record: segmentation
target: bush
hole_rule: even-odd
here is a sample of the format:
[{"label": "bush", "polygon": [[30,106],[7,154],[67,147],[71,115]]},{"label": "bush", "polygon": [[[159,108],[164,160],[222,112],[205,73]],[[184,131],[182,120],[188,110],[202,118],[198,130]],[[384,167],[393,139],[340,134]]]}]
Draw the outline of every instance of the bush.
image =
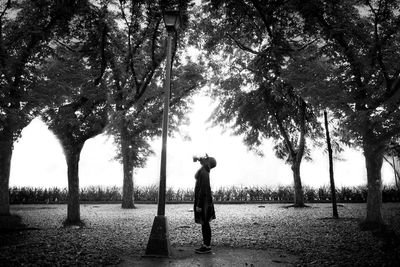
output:
[{"label": "bush", "polygon": [[304,194],[304,198],[305,202],[314,202],[318,201],[318,195],[316,189],[315,189],[311,187],[306,186],[303,188]]},{"label": "bush", "polygon": [[[229,187],[221,187],[213,192],[214,202],[293,202],[294,191],[291,186],[279,186],[276,188],[254,186],[252,187],[242,187],[233,186]],[[33,204],[56,203],[65,203],[68,199],[68,191],[65,187],[61,189],[56,187],[50,188],[16,187],[11,187],[9,190],[11,204]],[[122,197],[122,189],[116,186],[112,187],[88,186],[80,189],[80,201],[84,202],[88,201],[95,202],[108,202],[121,201]],[[367,196],[367,186],[359,186],[357,187],[342,187],[337,190],[337,202],[352,202],[361,203],[366,202]],[[303,188],[305,202],[326,202],[331,200],[330,188],[327,186],[316,188],[306,186]],[[194,192],[193,188],[187,189],[177,189],[169,188],[166,192],[166,202],[193,202],[194,198]],[[158,200],[158,188],[155,184],[150,186],[136,187],[134,191],[134,195],[135,201],[151,202],[154,203]],[[382,192],[382,198],[384,202],[400,202],[400,193],[395,186],[384,186]]]}]

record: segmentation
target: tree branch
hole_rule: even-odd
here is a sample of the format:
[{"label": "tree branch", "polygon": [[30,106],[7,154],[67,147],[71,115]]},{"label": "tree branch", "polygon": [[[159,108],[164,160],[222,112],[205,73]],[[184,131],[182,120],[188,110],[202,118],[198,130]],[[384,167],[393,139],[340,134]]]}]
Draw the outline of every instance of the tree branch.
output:
[{"label": "tree branch", "polygon": [[380,142],[384,142],[394,137],[399,135],[400,131],[400,124],[399,126],[391,128],[389,132],[384,133],[378,136],[377,141]]},{"label": "tree branch", "polygon": [[[107,41],[107,32],[108,30],[106,22],[105,23],[104,18],[103,16],[101,24],[103,28],[102,29],[101,42],[100,46],[101,60],[100,73],[98,77],[96,78],[94,82],[95,86],[99,85],[104,74],[107,64],[106,54],[105,50]],[[107,11],[107,7],[106,4],[103,8],[105,9],[104,13],[108,12]]]},{"label": "tree branch", "polygon": [[385,93],[380,99],[376,100],[372,108],[376,108],[380,106],[385,106],[386,111],[390,114],[396,111],[398,107],[398,104],[400,100],[400,70],[397,70],[394,76],[396,78],[392,79],[390,90]]},{"label": "tree branch", "polygon": [[396,187],[397,187],[399,191],[400,189],[398,182],[400,175],[400,174],[396,168],[395,169],[394,156],[393,159],[393,163],[388,160],[385,156],[383,156],[384,160],[393,168]]},{"label": "tree branch", "polygon": [[110,66],[113,73],[114,79],[114,84],[117,90],[115,100],[117,104],[116,107],[117,111],[120,111],[124,109],[123,105],[122,103],[124,98],[123,96],[123,92],[120,79],[120,74],[118,70],[117,69],[116,64],[114,60],[114,57],[111,57],[110,62]]},{"label": "tree branch", "polygon": [[158,32],[158,29],[161,22],[161,18],[159,18],[156,23],[152,39],[152,50],[151,54],[152,61],[148,69],[146,74],[145,74],[140,87],[135,96],[135,101],[139,99],[144,93],[147,87],[150,83],[153,77],[155,71],[161,63],[160,59],[156,58],[155,54],[156,52],[156,44]]},{"label": "tree branch", "polygon": [[66,44],[56,39],[54,39],[54,41],[62,46],[68,50],[75,53],[80,52],[72,48]]},{"label": "tree branch", "polygon": [[367,0],[367,3],[370,8],[371,11],[374,15],[374,35],[375,43],[374,45],[376,54],[376,58],[379,65],[381,69],[386,82],[387,88],[387,90],[389,90],[391,81],[387,70],[382,58],[382,49],[381,42],[379,36],[378,23],[379,25],[379,15],[372,6],[369,0]]},{"label": "tree branch", "polygon": [[7,51],[6,50],[3,45],[3,17],[5,14],[8,8],[10,8],[11,4],[11,0],[8,0],[5,7],[0,16],[0,61],[2,72],[6,78],[8,83],[12,82],[6,71],[5,63],[6,59],[5,58],[7,54],[5,51]]},{"label": "tree branch", "polygon": [[[131,71],[133,78],[136,90],[138,90],[139,84],[134,66],[133,61],[133,56],[134,52],[132,48],[131,36],[132,34],[132,22],[134,18],[133,15],[133,0],[132,3],[131,22],[129,22],[127,18],[125,13],[124,8],[125,1],[119,0],[121,13],[123,19],[128,29],[128,37],[127,35],[128,43],[128,48],[126,72],[128,72],[128,68]],[[142,43],[144,38],[140,38],[139,42]]]},{"label": "tree branch", "polygon": [[287,133],[283,126],[282,121],[277,112],[276,111],[272,113],[277,123],[279,130],[281,133],[285,141],[287,147],[289,151],[291,159],[295,159],[296,155],[296,153],[291,142]]},{"label": "tree branch", "polygon": [[305,44],[301,47],[295,50],[300,51],[301,51],[308,47],[310,45],[314,43],[319,39],[317,38],[315,38],[315,39],[311,41],[306,44]]},{"label": "tree branch", "polygon": [[300,162],[302,157],[303,157],[305,146],[306,125],[306,104],[303,100],[300,109],[300,140],[296,156],[296,162]]},{"label": "tree branch", "polygon": [[258,1],[259,0],[250,0],[250,1],[253,5],[258,13],[259,13],[260,17],[262,20],[265,26],[269,36],[272,40],[273,36],[273,34],[271,28],[270,30],[270,25],[271,23],[269,19],[264,13],[262,9],[262,7]]},{"label": "tree branch", "polygon": [[122,17],[125,22],[126,25],[129,29],[131,26],[131,25],[128,21],[126,17],[126,15],[124,10],[125,6],[124,8],[125,1],[119,0],[120,8]]},{"label": "tree branch", "polygon": [[[50,14],[50,19],[47,24],[42,27],[40,31],[31,32],[26,42],[26,46],[22,47],[21,50],[20,55],[11,68],[14,79],[12,86],[14,90],[19,86],[25,66],[28,61],[34,50],[40,42],[47,39],[51,33],[51,30],[55,27],[57,23],[60,19],[60,15],[65,17],[67,13],[66,19],[70,19],[74,12],[70,11],[71,8],[75,10],[78,8],[78,4],[71,0],[71,3],[67,2],[56,7]],[[66,11],[65,10],[69,11],[66,13],[61,13]]]},{"label": "tree branch", "polygon": [[0,20],[2,20],[2,19],[5,14],[8,8],[9,9],[11,6],[11,0],[8,0],[3,11],[2,12],[0,16]]},{"label": "tree branch", "polygon": [[352,70],[355,76],[358,87],[361,88],[363,87],[363,83],[361,78],[362,76],[362,70],[361,72],[362,67],[360,63],[358,63],[357,57],[355,52],[353,48],[349,46],[348,42],[346,42],[345,37],[342,31],[335,31],[333,27],[326,21],[322,14],[318,13],[314,16],[319,22],[324,30],[325,30],[326,34],[329,39],[334,39],[339,45],[343,50],[343,52],[348,59]]},{"label": "tree branch", "polygon": [[260,52],[258,52],[245,45],[240,42],[230,34],[228,33],[227,32],[227,36],[233,40],[237,45],[238,47],[244,51],[246,51],[259,56]]}]

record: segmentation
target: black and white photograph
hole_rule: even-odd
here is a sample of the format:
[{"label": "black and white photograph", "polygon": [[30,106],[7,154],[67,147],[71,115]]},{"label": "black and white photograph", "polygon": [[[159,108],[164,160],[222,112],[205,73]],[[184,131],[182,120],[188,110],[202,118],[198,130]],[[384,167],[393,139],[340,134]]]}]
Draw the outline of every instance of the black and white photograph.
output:
[{"label": "black and white photograph", "polygon": [[200,267],[361,266],[400,266],[400,0],[0,0],[0,266],[148,266]]}]

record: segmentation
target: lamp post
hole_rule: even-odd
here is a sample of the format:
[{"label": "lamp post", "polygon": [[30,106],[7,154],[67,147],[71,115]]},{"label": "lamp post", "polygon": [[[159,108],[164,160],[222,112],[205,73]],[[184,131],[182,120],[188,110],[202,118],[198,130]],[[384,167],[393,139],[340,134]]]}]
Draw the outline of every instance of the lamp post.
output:
[{"label": "lamp post", "polygon": [[158,200],[158,205],[157,216],[155,217],[147,246],[145,254],[146,256],[167,257],[171,254],[167,219],[165,216],[165,204],[166,182],[166,160],[168,128],[168,118],[170,99],[171,68],[171,59],[172,55],[171,48],[173,34],[178,30],[181,22],[180,11],[178,10],[164,10],[163,14],[165,26],[168,34],[167,39],[167,52],[166,75],[164,86],[164,104],[162,130],[162,146],[161,157],[160,178]]}]

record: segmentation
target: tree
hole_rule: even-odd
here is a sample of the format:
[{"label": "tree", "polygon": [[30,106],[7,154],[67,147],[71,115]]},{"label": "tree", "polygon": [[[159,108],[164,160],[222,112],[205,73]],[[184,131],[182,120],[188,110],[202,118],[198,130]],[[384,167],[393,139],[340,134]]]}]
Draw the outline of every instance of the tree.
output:
[{"label": "tree", "polygon": [[70,34],[64,38],[54,40],[54,52],[52,57],[46,59],[42,69],[43,80],[40,85],[42,94],[52,96],[52,100],[47,102],[48,106],[42,112],[42,117],[49,129],[55,133],[63,148],[68,169],[68,195],[67,224],[80,224],[79,191],[79,161],[81,151],[86,141],[102,132],[108,121],[107,87],[103,79],[107,61],[106,56],[108,31],[105,22],[107,11],[107,4],[100,9],[89,5],[82,13],[71,21],[69,30]]},{"label": "tree", "polygon": [[[129,196],[129,202],[133,195],[129,192],[133,191],[133,174],[135,169],[145,166],[147,158],[154,153],[150,145],[149,141],[161,135],[162,116],[164,100],[164,94],[162,89],[158,87],[155,83],[151,83],[140,104],[136,104],[135,109],[130,110],[125,113],[125,118],[127,122],[127,139],[129,151],[126,153],[129,157],[125,165],[129,168],[132,184],[128,186],[123,187],[125,196]],[[172,91],[170,104],[169,133],[171,135],[175,132],[179,132],[179,125],[187,122],[187,115],[190,109],[190,97],[204,84],[204,80],[201,74],[203,71],[201,66],[197,64],[189,62],[183,66],[181,66],[174,71],[174,78],[172,84]],[[121,140],[118,128],[108,127],[108,133],[112,135],[116,144],[121,148]],[[123,156],[120,150],[116,158],[122,161]],[[118,115],[114,112],[114,116]]]},{"label": "tree", "polygon": [[309,157],[309,150],[306,146],[306,136],[314,137],[317,133],[312,129],[318,129],[319,125],[309,106],[300,98],[295,96],[292,87],[288,85],[282,84],[277,95],[272,88],[263,83],[257,90],[249,92],[243,92],[239,88],[235,90],[231,86],[224,88],[226,95],[222,96],[223,99],[213,114],[215,124],[220,123],[231,126],[235,129],[234,133],[238,135],[244,135],[244,142],[251,148],[256,148],[261,144],[263,140],[270,138],[274,139],[275,143],[274,149],[277,157],[286,161],[291,167],[293,174],[295,189],[294,205],[299,207],[304,206],[303,192],[300,175],[300,168],[301,162],[304,156]]},{"label": "tree", "polygon": [[[336,198],[336,191],[334,179],[333,162],[333,152],[339,153],[343,150],[340,145],[338,138],[340,132],[337,127],[333,127],[333,135],[332,137],[329,128],[330,121],[328,121],[328,107],[332,107],[330,100],[327,96],[330,90],[331,71],[333,68],[333,64],[324,54],[319,51],[318,46],[314,45],[310,45],[302,51],[291,58],[287,68],[283,71],[282,76],[284,76],[287,81],[298,89],[303,98],[307,100],[315,109],[319,113],[323,113],[326,140],[329,165],[329,176],[331,191],[331,196],[333,215],[334,218],[338,218]],[[325,90],[325,94],[322,98],[319,92]],[[338,95],[334,95],[334,100]],[[331,127],[335,125],[331,123]]]},{"label": "tree", "polygon": [[[144,140],[158,132],[154,127],[161,122],[155,118],[149,112],[159,100],[158,92],[162,91],[158,85],[162,84],[160,67],[166,55],[165,32],[163,25],[161,8],[168,7],[174,1],[161,1],[161,4],[153,1],[133,1],[128,3],[124,1],[119,1],[118,8],[118,18],[122,21],[125,32],[112,39],[114,46],[110,63],[112,74],[113,83],[111,98],[113,110],[113,118],[110,129],[120,146],[120,153],[123,165],[123,191],[122,208],[134,208],[133,189],[133,167],[141,165],[143,159],[138,158],[138,153],[141,154],[140,149],[144,149],[142,155],[146,156],[150,153]],[[188,7],[188,1],[180,1],[179,5],[185,22],[187,20],[185,14]],[[176,36],[173,51],[175,56],[179,38]],[[154,122],[148,124],[149,120]]]},{"label": "tree", "polygon": [[[384,223],[381,212],[382,200],[382,187],[381,170],[384,154],[388,144],[391,139],[399,136],[400,127],[398,123],[400,116],[399,104],[400,100],[400,55],[399,51],[400,37],[400,25],[399,2],[390,0],[372,1],[315,1],[297,1],[295,5],[304,19],[304,30],[320,39],[321,49],[334,63],[334,69],[330,80],[331,88],[338,97],[337,99],[329,98],[332,109],[339,111],[335,114],[341,119],[341,126],[345,131],[347,136],[355,145],[363,149],[366,163],[368,187],[367,208],[367,213],[364,225],[371,228],[379,227]],[[322,99],[327,91],[321,88],[320,95]]]},{"label": "tree", "polygon": [[55,34],[60,36],[71,18],[86,1],[21,1],[15,2],[9,1],[2,1],[0,13],[0,102],[0,215],[9,215],[9,197],[8,192],[11,157],[14,143],[18,138],[22,130],[37,113],[40,103],[33,95],[33,85],[37,77],[33,73],[36,69],[38,61],[45,56],[48,42]]},{"label": "tree", "polygon": [[309,150],[306,144],[306,137],[313,139],[319,135],[321,129],[313,113],[313,109],[302,97],[299,91],[282,76],[284,69],[288,67],[289,59],[312,43],[307,36],[301,34],[298,24],[298,17],[294,16],[287,2],[268,1],[264,2],[254,0],[252,1],[209,1],[203,8],[203,12],[210,14],[209,20],[203,20],[199,26],[203,30],[206,40],[204,46],[210,54],[214,53],[210,61],[214,77],[213,83],[222,90],[215,89],[214,93],[218,96],[221,103],[213,114],[215,123],[223,123],[235,128],[235,134],[243,134],[246,143],[250,148],[254,148],[261,144],[263,138],[271,138],[275,139],[275,150],[278,157],[286,160],[291,166],[293,173],[295,192],[294,204],[299,207],[304,206],[303,192],[300,174],[300,167],[303,157],[308,155]]}]

